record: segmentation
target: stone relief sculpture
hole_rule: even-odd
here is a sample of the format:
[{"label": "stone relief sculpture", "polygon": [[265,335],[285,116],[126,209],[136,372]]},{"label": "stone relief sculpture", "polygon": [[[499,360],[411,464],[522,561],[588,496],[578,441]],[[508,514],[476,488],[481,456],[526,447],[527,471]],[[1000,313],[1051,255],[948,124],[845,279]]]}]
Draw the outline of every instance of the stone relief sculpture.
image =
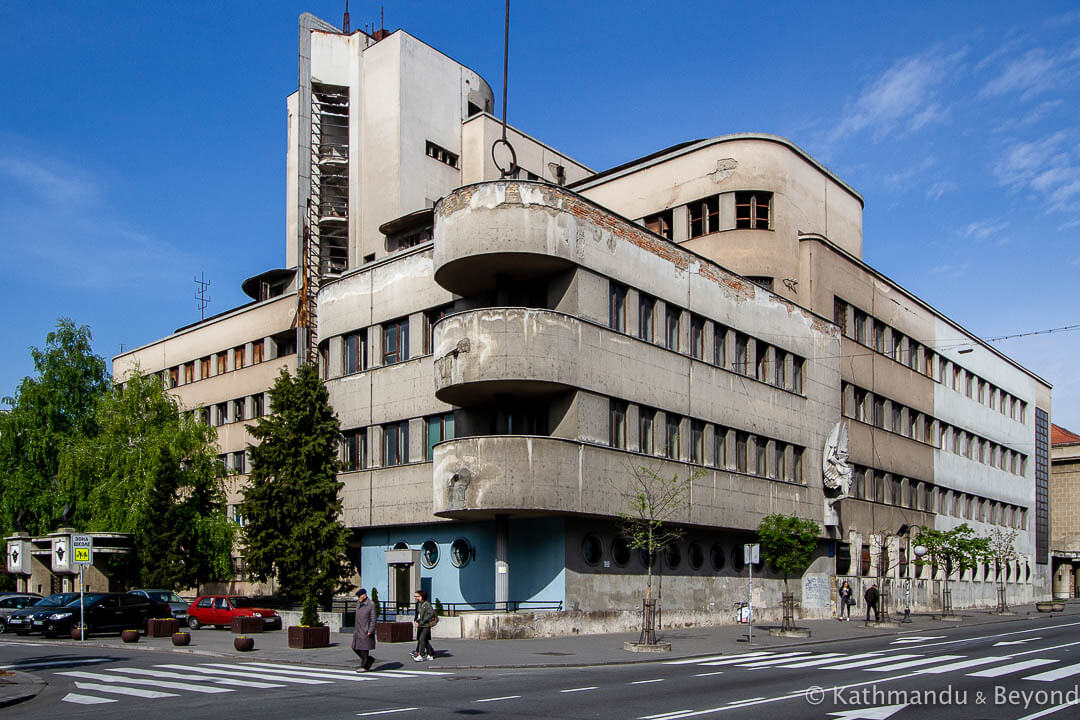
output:
[{"label": "stone relief sculpture", "polygon": [[466,468],[462,468],[451,474],[446,483],[447,499],[447,505],[448,509],[464,509],[466,506],[466,492],[471,481],[472,473]]},{"label": "stone relief sculpture", "polygon": [[849,495],[852,469],[848,461],[848,427],[846,421],[840,421],[834,427],[825,443],[823,455],[823,481],[826,489],[836,491],[839,497],[845,497]]}]

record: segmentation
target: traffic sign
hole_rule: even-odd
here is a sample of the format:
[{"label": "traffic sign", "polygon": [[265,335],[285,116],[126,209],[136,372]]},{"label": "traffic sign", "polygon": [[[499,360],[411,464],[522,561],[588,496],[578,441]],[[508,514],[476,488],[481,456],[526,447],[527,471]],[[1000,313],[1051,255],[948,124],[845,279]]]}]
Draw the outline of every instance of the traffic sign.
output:
[{"label": "traffic sign", "polygon": [[744,544],[744,563],[748,565],[756,565],[760,563],[760,545],[758,542],[753,544]]},{"label": "traffic sign", "polygon": [[93,538],[89,535],[71,535],[72,546],[71,546],[73,555],[72,562],[77,565],[91,565],[93,561]]}]

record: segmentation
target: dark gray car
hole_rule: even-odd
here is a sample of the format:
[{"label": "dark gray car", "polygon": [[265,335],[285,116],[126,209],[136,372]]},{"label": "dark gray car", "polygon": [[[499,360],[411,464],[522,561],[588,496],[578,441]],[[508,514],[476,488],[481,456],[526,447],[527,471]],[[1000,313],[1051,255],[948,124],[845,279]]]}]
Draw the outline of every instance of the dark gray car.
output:
[{"label": "dark gray car", "polygon": [[137,595],[161,603],[168,604],[173,617],[180,621],[181,625],[187,624],[189,602],[185,601],[175,592],[161,589],[136,589],[128,591],[129,594]]},{"label": "dark gray car", "polygon": [[3,597],[0,597],[0,633],[7,632],[7,621],[10,615],[16,612],[30,607],[34,605],[42,599],[40,595],[29,593],[5,593]]}]

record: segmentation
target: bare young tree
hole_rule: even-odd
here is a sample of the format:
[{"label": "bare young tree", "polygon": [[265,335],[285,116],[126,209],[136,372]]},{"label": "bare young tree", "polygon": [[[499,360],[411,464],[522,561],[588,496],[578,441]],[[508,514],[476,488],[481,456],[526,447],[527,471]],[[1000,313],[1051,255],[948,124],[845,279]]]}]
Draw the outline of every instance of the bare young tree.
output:
[{"label": "bare young tree", "polygon": [[989,549],[986,557],[987,561],[991,560],[995,561],[999,595],[997,611],[1001,613],[1009,612],[1007,604],[1005,574],[1002,570],[1004,566],[1018,559],[1019,555],[1015,546],[1019,532],[1016,528],[996,527],[991,530],[989,537]]}]

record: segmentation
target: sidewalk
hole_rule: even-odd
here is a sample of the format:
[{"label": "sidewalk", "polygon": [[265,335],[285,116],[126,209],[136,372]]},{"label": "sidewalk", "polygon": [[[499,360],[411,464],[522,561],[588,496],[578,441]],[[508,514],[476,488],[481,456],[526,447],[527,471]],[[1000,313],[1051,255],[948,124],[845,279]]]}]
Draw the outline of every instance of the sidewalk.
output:
[{"label": "sidewalk", "polygon": [[0,670],[0,708],[2,708],[31,699],[37,696],[45,686],[44,680],[24,672]]},{"label": "sidewalk", "polygon": [[[438,658],[416,667],[435,670],[454,670],[499,668],[572,667],[640,663],[746,651],[746,625],[726,626],[661,630],[658,638],[672,644],[671,654],[636,654],[623,650],[623,641],[637,641],[637,633],[626,633],[517,640],[436,640]],[[50,652],[78,647],[107,649],[109,657],[149,650],[165,651],[196,656],[225,657],[235,660],[354,668],[358,662],[350,647],[350,633],[331,634],[332,647],[303,650],[289,649],[285,630],[250,635],[255,639],[255,650],[241,653],[233,648],[233,635],[226,630],[201,629],[191,632],[192,644],[182,649],[172,646],[170,638],[141,638],[137,644],[125,644],[116,636],[96,636],[81,642],[68,639],[42,640],[35,635],[27,641],[55,646]],[[899,634],[940,634],[947,630],[982,625],[997,625],[1015,620],[1038,619],[1050,624],[1080,619],[1080,603],[1067,604],[1065,613],[1038,614],[1033,608],[1016,608],[1016,617],[998,617],[984,610],[960,610],[961,622],[942,622],[929,615],[912,615],[912,622],[895,628],[867,628],[860,619],[844,624],[833,619],[804,621],[799,625],[812,631],[809,640],[770,637],[766,626],[754,627],[753,648],[779,648]],[[379,644],[376,649],[377,666],[398,667],[405,662],[412,666],[410,655],[412,643]]]}]

